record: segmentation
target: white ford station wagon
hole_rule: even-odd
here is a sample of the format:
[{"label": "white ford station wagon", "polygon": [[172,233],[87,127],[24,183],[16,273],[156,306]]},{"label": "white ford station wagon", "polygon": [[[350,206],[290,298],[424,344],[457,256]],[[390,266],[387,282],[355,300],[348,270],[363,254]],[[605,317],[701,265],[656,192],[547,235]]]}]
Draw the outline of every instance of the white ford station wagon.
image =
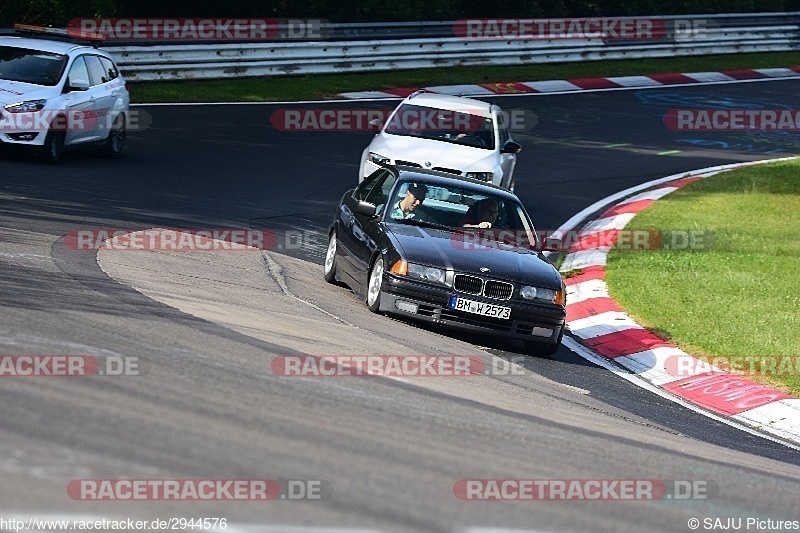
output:
[{"label": "white ford station wagon", "polygon": [[418,91],[405,98],[383,124],[370,123],[380,130],[361,156],[360,181],[385,164],[425,168],[480,180],[511,190],[514,184],[513,175],[517,154],[522,147],[512,140],[500,108],[496,105],[469,98],[435,94]]},{"label": "white ford station wagon", "polygon": [[31,147],[39,152],[43,160],[50,163],[58,162],[64,148],[95,147],[110,156],[115,156],[122,150],[130,117],[129,109],[130,101],[125,79],[109,54],[92,46],[37,37],[1,36],[0,41],[0,145]]}]

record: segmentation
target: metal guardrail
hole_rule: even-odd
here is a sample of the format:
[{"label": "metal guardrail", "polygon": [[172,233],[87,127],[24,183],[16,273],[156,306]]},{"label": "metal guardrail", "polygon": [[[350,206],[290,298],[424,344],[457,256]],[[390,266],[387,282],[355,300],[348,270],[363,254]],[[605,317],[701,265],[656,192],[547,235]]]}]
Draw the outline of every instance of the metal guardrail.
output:
[{"label": "metal guardrail", "polygon": [[[471,39],[456,36],[454,30],[455,21],[378,24],[335,24],[324,40],[310,41],[234,42],[207,44],[142,44],[118,46],[104,46],[117,60],[127,79],[135,81],[274,76],[301,74],[382,71],[402,69],[481,65],[511,65],[589,61],[607,59],[647,58],[697,55],[791,51],[800,49],[800,12],[658,17],[638,17],[662,22],[666,32],[657,39],[628,40],[591,38]],[[700,23],[700,33],[680,32],[679,28]]]},{"label": "metal guardrail", "polygon": [[[453,28],[457,21],[431,21],[376,23],[332,23],[321,21],[321,25],[323,37],[318,40],[331,41],[348,41],[359,40],[364,41],[402,39],[442,38],[454,37]],[[625,17],[608,17],[612,18],[627,18],[659,20],[669,27],[674,27],[676,22],[697,21],[708,21],[713,27],[722,28],[761,27],[800,24],[800,12],[780,12],[776,13],[757,13],[693,16]],[[109,45],[125,45],[121,42],[110,42]]]},{"label": "metal guardrail", "polygon": [[[453,36],[453,21],[430,21],[425,22],[363,23],[338,23],[334,25],[327,40],[371,40],[394,39],[435,38],[445,38]],[[678,20],[711,20],[716,27],[725,28],[756,26],[776,26],[790,24],[800,24],[800,12],[777,12],[775,13],[753,13],[697,16],[679,16],[645,17],[639,18],[657,18],[663,20],[668,24],[673,23]]]}]

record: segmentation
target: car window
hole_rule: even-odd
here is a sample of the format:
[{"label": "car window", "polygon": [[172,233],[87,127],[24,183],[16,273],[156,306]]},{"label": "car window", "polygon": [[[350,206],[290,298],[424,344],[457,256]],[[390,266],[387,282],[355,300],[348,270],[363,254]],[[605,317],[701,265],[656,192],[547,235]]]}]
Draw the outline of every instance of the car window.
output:
[{"label": "car window", "polygon": [[95,86],[110,81],[98,56],[94,55],[86,55],[84,56],[89,72],[91,86]]},{"label": "car window", "polygon": [[98,56],[101,63],[103,67],[106,77],[110,81],[115,79],[119,76],[119,72],[115,64],[110,59],[100,56]]},{"label": "car window", "polygon": [[69,56],[23,48],[0,46],[0,79],[50,86],[55,86],[60,80]]},{"label": "car window", "polygon": [[492,118],[469,113],[407,104],[402,104],[392,116],[384,129],[384,133],[395,135],[415,137],[492,150],[495,148],[495,124]]},{"label": "car window", "polygon": [[498,128],[499,144],[502,148],[511,138],[505,123],[505,120],[499,120]]},{"label": "car window", "polygon": [[71,67],[68,76],[68,83],[72,84],[77,80],[82,80],[91,84],[88,69],[84,60],[84,56],[80,56],[76,58]]},{"label": "car window", "polygon": [[536,248],[536,240],[533,225],[528,219],[522,206],[514,199],[484,191],[453,185],[442,185],[417,181],[404,181],[397,185],[395,193],[389,204],[394,207],[388,216],[392,219],[400,219],[405,216],[395,206],[404,199],[412,182],[416,187],[423,186],[427,191],[422,202],[409,218],[455,229],[469,229],[467,225],[474,225],[484,221],[481,217],[488,212],[492,223],[491,228],[498,230],[491,238],[512,239],[518,246],[528,249]]},{"label": "car window", "polygon": [[353,191],[353,197],[359,200],[365,200],[368,194],[378,181],[391,171],[384,169],[378,169],[369,176],[365,178],[359,186]]},{"label": "car window", "polygon": [[376,214],[380,214],[386,206],[392,187],[397,179],[392,172],[385,172],[381,178],[377,181],[375,185],[367,196],[366,201],[376,205]]}]

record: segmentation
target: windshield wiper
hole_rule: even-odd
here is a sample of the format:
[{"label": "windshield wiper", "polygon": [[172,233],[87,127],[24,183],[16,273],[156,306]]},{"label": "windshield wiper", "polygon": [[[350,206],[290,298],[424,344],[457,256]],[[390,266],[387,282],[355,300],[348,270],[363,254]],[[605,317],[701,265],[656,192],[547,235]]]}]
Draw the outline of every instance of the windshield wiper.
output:
[{"label": "windshield wiper", "polygon": [[413,225],[421,227],[427,227],[431,228],[444,230],[448,231],[452,231],[454,229],[449,226],[444,225],[422,220],[410,218],[411,219],[392,219],[392,222],[403,224]]}]

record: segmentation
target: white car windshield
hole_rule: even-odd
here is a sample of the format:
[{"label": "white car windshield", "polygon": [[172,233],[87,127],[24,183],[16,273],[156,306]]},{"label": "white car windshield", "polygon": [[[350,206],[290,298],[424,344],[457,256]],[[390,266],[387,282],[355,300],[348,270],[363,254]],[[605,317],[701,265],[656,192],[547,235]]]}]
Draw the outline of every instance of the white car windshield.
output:
[{"label": "white car windshield", "polygon": [[23,48],[0,46],[0,79],[49,86],[55,86],[59,81],[66,65],[68,56],[64,55]]},{"label": "white car windshield", "polygon": [[419,106],[404,103],[391,118],[383,131],[391,135],[409,136],[440,141],[490,150],[495,150],[494,122],[492,118],[464,112]]}]

